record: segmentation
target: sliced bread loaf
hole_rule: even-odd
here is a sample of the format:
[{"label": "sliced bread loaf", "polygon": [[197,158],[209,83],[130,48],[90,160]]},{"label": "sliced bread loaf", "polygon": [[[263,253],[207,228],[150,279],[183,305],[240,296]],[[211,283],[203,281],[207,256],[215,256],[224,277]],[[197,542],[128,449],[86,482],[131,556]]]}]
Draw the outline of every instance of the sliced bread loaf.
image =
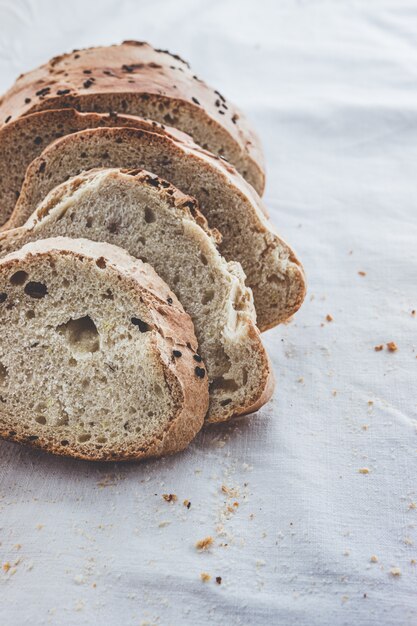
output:
[{"label": "sliced bread loaf", "polygon": [[60,110],[48,110],[27,115],[0,127],[0,227],[9,218],[18,198],[27,167],[48,145],[58,138],[73,133],[90,128],[105,127],[131,127],[148,130],[156,133],[167,134],[180,141],[192,141],[190,137],[176,129],[167,127],[154,121],[142,119],[138,117],[128,115],[89,113],[81,113],[72,109],[62,109]]},{"label": "sliced bread loaf", "polygon": [[168,180],[181,190],[195,197],[210,226],[219,230],[223,238],[219,249],[227,260],[235,260],[240,262],[247,277],[247,283],[253,290],[259,328],[264,330],[284,321],[299,309],[305,294],[305,282],[302,267],[292,250],[277,234],[263,212],[263,205],[258,195],[230,165],[204,151],[166,136],[130,128],[98,128],[72,134],[57,140],[49,146],[29,166],[16,207],[8,223],[9,228],[22,225],[49,191],[62,182],[84,170],[100,167],[144,168]]},{"label": "sliced bread loaf", "polygon": [[31,444],[52,452],[92,460],[115,460],[138,459],[176,452],[186,447],[201,427],[208,404],[207,377],[195,372],[196,341],[191,320],[167,286],[150,267],[115,246],[65,238],[55,238],[32,243],[0,260],[0,437]]},{"label": "sliced bread loaf", "polygon": [[88,112],[93,111],[107,113],[115,111],[152,119],[178,128],[191,135],[196,143],[212,152],[228,159],[261,194],[264,188],[264,171],[263,156],[259,140],[240,111],[217,91],[208,86],[194,74],[186,62],[167,51],[157,50],[143,42],[127,41],[120,45],[90,48],[55,57],[44,65],[18,78],[16,82],[0,101],[0,124],[8,123],[18,117],[42,110],[69,107]]},{"label": "sliced bread loaf", "polygon": [[273,385],[269,362],[255,326],[255,314],[251,292],[245,287],[243,271],[237,262],[226,263],[216,248],[217,234],[209,232],[205,219],[198,210],[196,201],[182,193],[165,181],[144,171],[125,172],[113,169],[102,169],[85,173],[66,182],[52,191],[24,226],[0,234],[0,257],[30,241],[61,235],[74,238],[85,237],[97,241],[106,241],[124,248],[132,255],[150,263],[175,293],[193,320],[201,356],[195,355],[195,366],[199,370],[201,357],[205,363],[210,384],[210,403],[207,422],[217,422],[254,411],[270,398]]}]

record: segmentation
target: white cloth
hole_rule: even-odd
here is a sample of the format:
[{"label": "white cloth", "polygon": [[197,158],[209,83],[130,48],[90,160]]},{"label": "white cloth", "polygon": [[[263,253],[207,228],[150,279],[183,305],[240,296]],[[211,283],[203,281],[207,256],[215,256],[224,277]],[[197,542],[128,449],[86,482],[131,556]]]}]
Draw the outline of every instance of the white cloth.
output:
[{"label": "white cloth", "polygon": [[[417,6],[412,0],[364,1],[247,0],[177,1],[0,0],[0,87],[3,92],[18,75],[63,50],[136,38],[177,52],[191,61],[196,72],[244,108],[262,137],[267,157],[268,183],[265,202],[279,231],[296,249],[305,266],[310,289],[304,305],[293,321],[264,335],[276,372],[277,388],[272,402],[251,419],[202,432],[185,454],[143,464],[97,465],[57,458],[8,443],[0,444],[0,552],[6,571],[0,571],[1,619],[2,624],[198,625],[223,624],[230,626],[409,625],[417,623],[417,561],[416,408],[416,358],[417,300],[416,275],[417,51],[415,33]],[[210,535],[215,541],[210,551],[198,553],[195,542]],[[374,346],[395,340],[399,350],[375,352]],[[171,505],[162,499],[164,493],[175,493],[179,500]],[[212,575],[209,583],[200,581],[202,571]]]}]

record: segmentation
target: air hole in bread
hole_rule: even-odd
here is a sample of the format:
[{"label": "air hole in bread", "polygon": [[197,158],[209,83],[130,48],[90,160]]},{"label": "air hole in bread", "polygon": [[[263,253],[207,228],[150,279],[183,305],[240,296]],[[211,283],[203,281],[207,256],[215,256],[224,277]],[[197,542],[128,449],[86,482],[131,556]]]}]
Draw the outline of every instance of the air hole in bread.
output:
[{"label": "air hole in bread", "polygon": [[18,271],[11,276],[9,280],[12,285],[19,286],[25,284],[28,278],[28,274],[24,271]]},{"label": "air hole in bread", "polygon": [[67,440],[63,440],[60,442],[61,446],[67,446],[69,445],[69,441]]},{"label": "air hole in bread", "polygon": [[91,435],[87,433],[85,433],[78,436],[78,442],[83,443],[88,441],[91,439]]},{"label": "air hole in bread", "polygon": [[35,314],[34,310],[31,309],[27,311],[26,310],[25,315],[26,319],[30,320],[35,318]]},{"label": "air hole in bread", "polygon": [[64,278],[62,281],[62,286],[66,288],[67,287],[71,284],[70,283],[68,279]]},{"label": "air hole in bread", "polygon": [[86,226],[87,228],[91,228],[93,224],[93,219],[92,217],[88,217],[86,220]]},{"label": "air hole in bread", "polygon": [[72,357],[71,357],[68,362],[68,365],[71,367],[73,367],[77,365],[77,360]]},{"label": "air hole in bread", "polygon": [[282,284],[283,280],[283,278],[282,278],[276,274],[272,274],[268,276],[267,280],[275,284]]},{"label": "air hole in bread", "polygon": [[114,296],[111,290],[109,289],[104,293],[102,295],[103,299],[114,300]]},{"label": "air hole in bread", "polygon": [[232,399],[230,398],[226,398],[228,399],[223,400],[220,402],[221,406],[226,406],[232,402]]},{"label": "air hole in bread", "polygon": [[202,253],[200,253],[200,259],[203,265],[207,266],[208,265],[208,261],[206,256]]},{"label": "air hole in bread", "polygon": [[227,392],[236,392],[239,386],[234,379],[227,379],[221,376],[214,379],[210,385],[210,390],[212,391],[219,390]]},{"label": "air hole in bread", "polygon": [[103,258],[105,257],[99,257],[96,261],[96,265],[101,269],[105,269],[106,265],[106,260]]},{"label": "air hole in bread", "polygon": [[154,211],[148,207],[146,207],[144,213],[144,218],[146,223],[151,223],[156,221],[156,217]]},{"label": "air hole in bread", "polygon": [[141,333],[150,332],[151,328],[147,323],[138,318],[132,316],[131,320],[132,324],[138,327]]},{"label": "air hole in bread", "polygon": [[103,436],[99,437],[98,436],[97,441],[98,443],[103,444],[107,442],[107,438]]},{"label": "air hole in bread", "polygon": [[47,288],[45,284],[39,282],[35,282],[31,281],[26,284],[24,290],[25,294],[35,299],[42,299],[47,293]]},{"label": "air hole in bread", "polygon": [[46,419],[43,415],[39,415],[35,417],[35,421],[39,424],[44,425],[46,425],[47,421]]},{"label": "air hole in bread", "polygon": [[0,385],[4,385],[5,382],[8,376],[8,372],[6,367],[0,362]]},{"label": "air hole in bread", "polygon": [[94,321],[88,316],[77,319],[71,319],[66,323],[59,325],[56,330],[61,334],[62,334],[70,347],[75,353],[93,353],[98,351],[100,347],[100,337]]},{"label": "air hole in bread", "polygon": [[210,289],[205,291],[201,300],[202,304],[205,305],[212,301],[214,297],[214,290]]},{"label": "air hole in bread", "polygon": [[7,294],[3,292],[1,292],[0,295],[0,304],[4,303],[5,302],[7,298]]}]

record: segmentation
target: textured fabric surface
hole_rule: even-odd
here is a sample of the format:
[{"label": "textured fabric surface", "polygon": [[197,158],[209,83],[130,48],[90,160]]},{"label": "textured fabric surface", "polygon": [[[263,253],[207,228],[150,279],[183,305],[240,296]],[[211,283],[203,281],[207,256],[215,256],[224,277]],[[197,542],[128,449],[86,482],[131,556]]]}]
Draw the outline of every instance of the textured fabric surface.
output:
[{"label": "textured fabric surface", "polygon": [[[264,141],[268,167],[267,206],[280,233],[293,245],[304,262],[309,284],[307,301],[293,321],[264,335],[275,368],[277,388],[273,401],[253,418],[203,432],[185,453],[165,460],[129,465],[96,465],[55,458],[8,443],[0,444],[0,590],[3,624],[202,625],[409,625],[417,623],[416,344],[417,274],[416,251],[417,76],[416,3],[410,0],[372,1],[163,1],[0,0],[0,88],[6,90],[16,75],[67,49],[137,38],[177,52],[191,61],[196,71],[246,110]],[[198,552],[194,543],[210,535],[214,542],[209,551]],[[392,340],[399,346],[396,352],[373,349]],[[162,494],[177,494],[178,502],[166,503]],[[205,583],[199,577],[204,571],[212,577]]]}]

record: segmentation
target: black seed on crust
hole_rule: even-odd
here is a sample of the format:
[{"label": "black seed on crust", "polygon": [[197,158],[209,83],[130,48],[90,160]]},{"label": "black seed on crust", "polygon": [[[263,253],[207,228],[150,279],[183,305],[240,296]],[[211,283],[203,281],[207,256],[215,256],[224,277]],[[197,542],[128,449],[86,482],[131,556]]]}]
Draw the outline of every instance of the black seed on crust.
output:
[{"label": "black seed on crust", "polygon": [[31,98],[26,97],[24,102],[26,103],[24,104],[29,104],[31,102]]},{"label": "black seed on crust", "polygon": [[92,86],[94,81],[91,79],[87,79],[85,82],[84,80],[83,87],[87,89]]},{"label": "black seed on crust", "polygon": [[44,160],[40,165],[38,169],[38,173],[41,173],[45,171],[46,166],[46,162]]},{"label": "black seed on crust", "polygon": [[93,72],[91,70],[85,69],[87,70],[83,70],[83,73],[87,75],[89,75]]},{"label": "black seed on crust", "polygon": [[194,95],[191,99],[192,99],[192,101],[198,105],[200,105],[200,103],[196,97],[195,99]]},{"label": "black seed on crust", "polygon": [[195,373],[197,377],[203,379],[205,376],[205,369],[201,368],[197,366],[195,369]]},{"label": "black seed on crust", "polygon": [[140,332],[142,333],[149,332],[151,329],[149,325],[145,322],[138,318],[132,316],[131,320],[132,324],[133,324],[138,327]]},{"label": "black seed on crust", "polygon": [[37,136],[38,137],[35,137],[34,141],[35,145],[40,145],[42,142],[43,141],[41,137]]},{"label": "black seed on crust", "polygon": [[12,116],[10,115],[5,119],[5,123],[8,123],[10,120]]},{"label": "black seed on crust", "polygon": [[196,354],[195,355],[194,353],[193,358],[196,362],[201,363],[202,361],[202,357],[200,355]]},{"label": "black seed on crust", "polygon": [[178,350],[173,350],[173,356],[176,358],[178,358],[182,356],[182,352]]},{"label": "black seed on crust", "polygon": [[36,92],[36,96],[42,97],[50,93],[50,87],[44,87]]},{"label": "black seed on crust", "polygon": [[57,95],[59,96],[66,95],[70,93],[70,89],[61,89],[57,91]]},{"label": "black seed on crust", "polygon": [[167,303],[170,305],[174,304],[173,303],[173,299],[170,297],[167,298]]}]

